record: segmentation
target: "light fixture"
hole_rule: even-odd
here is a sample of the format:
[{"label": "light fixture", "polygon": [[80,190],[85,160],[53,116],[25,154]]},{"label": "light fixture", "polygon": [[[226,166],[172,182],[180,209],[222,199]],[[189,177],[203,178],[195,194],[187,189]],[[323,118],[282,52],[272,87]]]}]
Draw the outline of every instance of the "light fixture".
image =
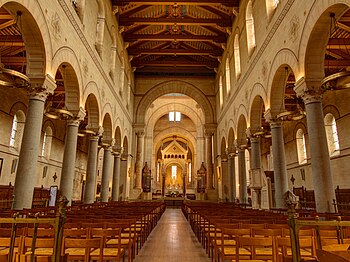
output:
[{"label": "light fixture", "polygon": [[325,57],[328,58],[325,62],[325,72],[326,76],[321,82],[321,86],[323,90],[335,90],[346,89],[350,87],[350,71],[348,71],[346,66],[342,66],[338,61],[344,57],[350,56],[350,52],[348,49],[347,43],[344,39],[343,35],[345,30],[341,29],[341,24],[338,24],[334,13],[330,13],[330,27],[328,44],[327,44]]},{"label": "light fixture", "polygon": [[[5,69],[5,65],[1,62],[1,51],[0,54],[0,86],[6,87],[17,88],[24,88],[29,86],[30,79],[24,74],[18,71],[12,69],[6,68]],[[21,30],[21,18],[22,12],[18,11],[17,14],[16,20],[16,24],[18,23]]]},{"label": "light fixture", "polygon": [[[59,83],[61,82],[64,83],[64,76],[66,68],[67,67],[63,64],[60,68],[60,72],[62,76],[62,81],[58,79],[56,79],[57,87],[54,94],[49,96],[47,100],[44,115],[49,118],[59,120],[57,119],[63,120],[67,120],[72,119],[74,115],[64,107],[64,103],[65,98],[57,94],[56,90],[61,87],[63,86],[64,88],[64,84],[63,83],[60,87]],[[58,103],[56,100],[58,95]],[[64,93],[64,89],[63,91],[63,95]]]}]

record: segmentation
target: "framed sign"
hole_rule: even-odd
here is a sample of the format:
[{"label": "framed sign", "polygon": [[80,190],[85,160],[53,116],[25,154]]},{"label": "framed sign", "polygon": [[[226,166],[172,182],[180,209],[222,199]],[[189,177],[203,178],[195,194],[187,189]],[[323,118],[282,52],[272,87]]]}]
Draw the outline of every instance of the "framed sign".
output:
[{"label": "framed sign", "polygon": [[3,158],[0,158],[0,176],[1,178],[2,170],[3,162]]},{"label": "framed sign", "polygon": [[58,190],[58,186],[51,186],[50,189],[50,193],[49,206],[55,206],[57,196]]}]

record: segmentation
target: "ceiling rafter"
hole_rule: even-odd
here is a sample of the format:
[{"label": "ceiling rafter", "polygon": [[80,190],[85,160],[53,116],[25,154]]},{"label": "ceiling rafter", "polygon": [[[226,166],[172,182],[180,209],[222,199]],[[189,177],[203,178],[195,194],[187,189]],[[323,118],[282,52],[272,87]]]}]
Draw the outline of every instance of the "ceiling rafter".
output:
[{"label": "ceiling rafter", "polygon": [[173,40],[180,41],[202,41],[206,42],[209,41],[211,42],[226,43],[226,37],[222,36],[197,35],[193,35],[192,33],[191,35],[185,34],[187,35],[181,34],[183,35],[175,34],[166,34],[162,33],[164,34],[155,34],[157,35],[149,34],[125,34],[124,36],[124,40],[128,42],[131,41],[141,40],[156,41],[169,41]]},{"label": "ceiling rafter", "polygon": [[112,0],[112,5],[123,6],[127,5],[131,3],[136,4],[141,4],[162,5],[172,5],[176,2],[177,4],[188,5],[215,5],[220,4],[231,7],[239,7],[239,0],[178,0],[174,2],[175,1],[157,0],[135,0],[137,1],[129,0]]},{"label": "ceiling rafter", "polygon": [[217,19],[195,18],[158,18],[130,17],[120,17],[119,22],[120,26],[129,26],[133,24],[150,25],[171,25],[175,24],[182,25],[217,25],[223,27],[228,27],[232,25],[232,23],[231,19]]}]

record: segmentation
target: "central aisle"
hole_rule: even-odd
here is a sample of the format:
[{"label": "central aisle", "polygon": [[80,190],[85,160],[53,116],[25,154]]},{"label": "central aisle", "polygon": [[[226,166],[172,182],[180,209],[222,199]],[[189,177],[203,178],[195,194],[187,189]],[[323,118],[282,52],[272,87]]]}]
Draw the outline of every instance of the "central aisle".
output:
[{"label": "central aisle", "polygon": [[204,250],[193,233],[188,223],[182,213],[180,209],[171,209],[167,208],[157,225],[149,236],[145,244],[138,255],[136,257],[135,262],[210,262],[211,260],[207,256]]}]

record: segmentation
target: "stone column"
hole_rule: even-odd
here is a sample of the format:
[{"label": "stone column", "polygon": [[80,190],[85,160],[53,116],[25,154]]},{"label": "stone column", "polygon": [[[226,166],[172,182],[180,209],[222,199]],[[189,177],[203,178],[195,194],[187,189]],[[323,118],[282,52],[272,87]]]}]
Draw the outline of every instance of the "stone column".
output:
[{"label": "stone column", "polygon": [[285,153],[284,143],[283,130],[283,126],[282,122],[270,122],[271,133],[272,137],[272,151],[274,171],[275,195],[275,200],[276,208],[285,208],[286,204],[284,200],[284,195],[288,190],[288,179],[286,166]]},{"label": "stone column", "polygon": [[252,137],[250,138],[251,144],[251,156],[250,163],[251,169],[260,169],[261,167],[261,155],[260,142],[260,138],[258,137]]},{"label": "stone column", "polygon": [[184,199],[186,197],[186,193],[187,179],[187,170],[188,166],[186,162],[185,165],[185,169],[183,171],[183,195]]},{"label": "stone column", "polygon": [[[330,159],[326,135],[322,103],[322,96],[320,92],[310,89],[305,88],[303,92],[297,94],[303,98],[306,108],[307,126],[309,139],[313,185],[315,194],[316,208],[317,212],[334,212],[332,204],[334,198],[336,200],[330,165]],[[313,83],[310,83],[311,87],[314,88]]]},{"label": "stone column", "polygon": [[104,202],[108,202],[109,194],[109,185],[111,176],[112,168],[111,164],[112,162],[112,150],[110,145],[104,147],[103,169],[102,172],[101,191],[101,201]]},{"label": "stone column", "polygon": [[86,178],[86,182],[84,196],[84,201],[83,199],[84,204],[89,204],[94,203],[95,199],[96,181],[97,160],[98,158],[98,145],[99,137],[101,136],[91,136],[89,140],[88,158],[87,163]]},{"label": "stone column", "polygon": [[55,86],[56,88],[55,80],[48,76],[44,79],[39,80],[37,79],[31,81],[31,86],[29,92],[29,102],[27,112],[25,125],[23,133],[23,137],[20,152],[18,165],[14,188],[14,204],[13,209],[17,210],[21,210],[25,208],[31,208],[32,204],[33,194],[37,176],[37,162],[40,145],[40,141],[44,110],[44,106],[47,96],[54,91]]},{"label": "stone column", "polygon": [[73,187],[75,171],[75,166],[77,143],[78,133],[78,129],[80,122],[85,118],[85,112],[82,107],[79,112],[74,119],[68,120],[67,124],[67,128],[65,142],[64,152],[62,166],[60,185],[60,191],[61,195],[66,197],[69,202],[68,205],[71,205],[73,191]]},{"label": "stone column", "polygon": [[245,149],[238,148],[238,164],[239,176],[239,180],[240,188],[239,186],[240,192],[240,203],[246,203],[248,202],[247,195],[247,181],[246,176]]},{"label": "stone column", "polygon": [[228,176],[229,196],[229,202],[235,202],[236,196],[237,198],[236,188],[235,169],[235,153],[231,152],[230,153],[227,149],[227,155],[228,159],[227,162],[228,166],[227,170]]},{"label": "stone column", "polygon": [[144,142],[144,138],[145,134],[144,130],[140,130],[136,132],[137,138],[137,145],[136,160],[135,169],[136,177],[135,184],[135,188],[139,189],[143,188],[141,187],[142,181],[142,176],[143,160]]},{"label": "stone column", "polygon": [[115,148],[114,151],[114,164],[113,171],[112,190],[112,201],[118,201],[119,199],[120,191],[119,193],[120,181],[120,176],[121,158],[122,148]]},{"label": "stone column", "polygon": [[208,130],[207,129],[205,133],[206,149],[206,157],[207,175],[207,189],[213,189],[213,170],[212,151],[212,142],[213,132]]},{"label": "stone column", "polygon": [[163,162],[162,167],[162,172],[161,170],[162,174],[162,197],[166,196],[165,195],[165,184],[166,174],[166,170]]}]

